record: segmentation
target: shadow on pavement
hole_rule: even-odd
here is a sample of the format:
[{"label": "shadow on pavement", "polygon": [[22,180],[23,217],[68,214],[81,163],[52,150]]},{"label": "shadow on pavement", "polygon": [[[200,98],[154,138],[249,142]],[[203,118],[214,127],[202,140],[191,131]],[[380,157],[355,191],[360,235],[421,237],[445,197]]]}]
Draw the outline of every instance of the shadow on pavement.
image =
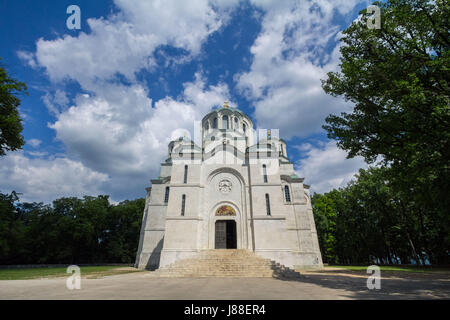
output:
[{"label": "shadow on pavement", "polygon": [[367,285],[367,280],[369,275],[363,273],[335,272],[330,272],[325,270],[326,274],[319,272],[301,274],[295,277],[276,277],[282,281],[295,281],[312,284],[327,288],[344,290],[348,293],[347,297],[355,299],[450,299],[450,276],[447,274],[405,274],[382,272],[381,277],[381,289],[368,290]]}]

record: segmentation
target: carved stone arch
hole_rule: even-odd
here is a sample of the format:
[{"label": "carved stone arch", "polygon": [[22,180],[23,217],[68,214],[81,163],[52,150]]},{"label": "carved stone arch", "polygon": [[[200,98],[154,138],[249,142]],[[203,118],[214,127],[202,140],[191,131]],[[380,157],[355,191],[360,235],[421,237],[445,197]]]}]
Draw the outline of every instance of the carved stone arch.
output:
[{"label": "carved stone arch", "polygon": [[242,187],[246,186],[245,185],[245,180],[243,176],[236,170],[232,168],[226,167],[221,167],[223,168],[219,168],[211,172],[208,176],[207,180],[208,184],[209,184],[214,177],[219,174],[224,173],[228,173],[234,175],[241,184]]},{"label": "carved stone arch", "polygon": [[306,204],[309,204],[311,201],[309,196],[305,191],[304,193],[304,197]]},{"label": "carved stone arch", "polygon": [[[208,204],[205,208],[209,228],[208,249],[214,249],[215,222],[218,220],[234,220],[236,224],[237,236],[237,244],[238,248],[248,248],[248,228],[246,202],[247,200],[245,184],[245,179],[239,171],[233,168],[227,167],[222,167],[211,170],[207,175],[205,183],[207,199],[205,199]],[[223,206],[229,206],[234,209],[235,215],[216,215],[217,210]],[[226,181],[223,186],[225,188],[229,187],[231,189],[227,192],[220,189],[220,182]]]},{"label": "carved stone arch", "polygon": [[[238,205],[232,201],[228,200],[224,201],[221,201],[215,204],[210,208],[209,231],[210,236],[208,242],[208,249],[214,249],[215,247],[214,240],[215,242],[215,225],[218,220],[231,220],[235,221],[236,225],[236,244],[238,249],[245,248],[246,244],[245,237],[245,227],[243,223],[245,219]],[[216,213],[220,208],[226,206],[228,206],[233,209],[235,215],[217,215]]]}]

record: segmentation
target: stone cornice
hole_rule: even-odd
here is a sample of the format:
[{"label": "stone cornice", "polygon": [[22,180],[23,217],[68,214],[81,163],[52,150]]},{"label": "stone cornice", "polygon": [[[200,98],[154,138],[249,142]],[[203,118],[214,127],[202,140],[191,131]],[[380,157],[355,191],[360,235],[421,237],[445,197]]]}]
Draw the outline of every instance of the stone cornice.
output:
[{"label": "stone cornice", "polygon": [[[253,220],[286,220],[286,216],[282,215],[277,215],[271,216],[264,215],[260,216],[253,216]],[[252,220],[252,218],[248,218],[248,220]]]},{"label": "stone cornice", "polygon": [[304,178],[294,177],[287,175],[280,175],[280,178],[285,181],[291,183],[302,183],[304,180]]},{"label": "stone cornice", "polygon": [[196,220],[201,221],[204,219],[200,217],[186,216],[166,216],[166,220]]},{"label": "stone cornice", "polygon": [[161,177],[157,179],[152,179],[151,182],[153,184],[164,184],[168,182],[170,182],[171,177],[169,176],[165,177]]}]

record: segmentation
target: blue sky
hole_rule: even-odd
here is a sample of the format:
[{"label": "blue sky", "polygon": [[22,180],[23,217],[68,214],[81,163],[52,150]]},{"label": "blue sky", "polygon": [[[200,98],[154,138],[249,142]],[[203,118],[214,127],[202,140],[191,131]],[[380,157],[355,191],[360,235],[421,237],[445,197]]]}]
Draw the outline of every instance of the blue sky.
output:
[{"label": "blue sky", "polygon": [[[19,1],[0,1],[0,58],[10,75],[28,85],[29,96],[23,96],[20,109],[24,122],[23,134],[27,142],[22,151],[11,152],[0,159],[0,192],[20,191],[23,200],[49,202],[58,197],[109,194],[114,201],[143,197],[150,179],[159,175],[159,164],[166,158],[168,142],[184,128],[188,129],[207,112],[227,100],[251,116],[258,128],[280,129],[280,134],[288,143],[288,154],[298,173],[317,192],[325,192],[335,187],[344,186],[364,163],[361,159],[346,159],[346,154],[327,138],[322,126],[327,115],[351,110],[352,105],[340,99],[327,96],[320,87],[320,79],[324,79],[328,71],[338,70],[339,56],[339,33],[347,27],[369,3],[357,0],[284,1],[268,0],[238,0],[146,1],[142,0],[50,1]],[[66,8],[73,3],[81,8],[81,30],[68,30]]]}]

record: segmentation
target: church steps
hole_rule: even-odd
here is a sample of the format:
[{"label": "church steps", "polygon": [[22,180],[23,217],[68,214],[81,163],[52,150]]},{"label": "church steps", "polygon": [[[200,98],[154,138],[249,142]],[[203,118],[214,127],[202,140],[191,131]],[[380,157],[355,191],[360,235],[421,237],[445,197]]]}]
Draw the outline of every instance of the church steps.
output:
[{"label": "church steps", "polygon": [[208,250],[200,252],[196,257],[181,260],[150,273],[151,276],[162,277],[299,277],[298,273],[272,260],[263,258],[248,250],[238,250],[229,249],[225,250]]}]

